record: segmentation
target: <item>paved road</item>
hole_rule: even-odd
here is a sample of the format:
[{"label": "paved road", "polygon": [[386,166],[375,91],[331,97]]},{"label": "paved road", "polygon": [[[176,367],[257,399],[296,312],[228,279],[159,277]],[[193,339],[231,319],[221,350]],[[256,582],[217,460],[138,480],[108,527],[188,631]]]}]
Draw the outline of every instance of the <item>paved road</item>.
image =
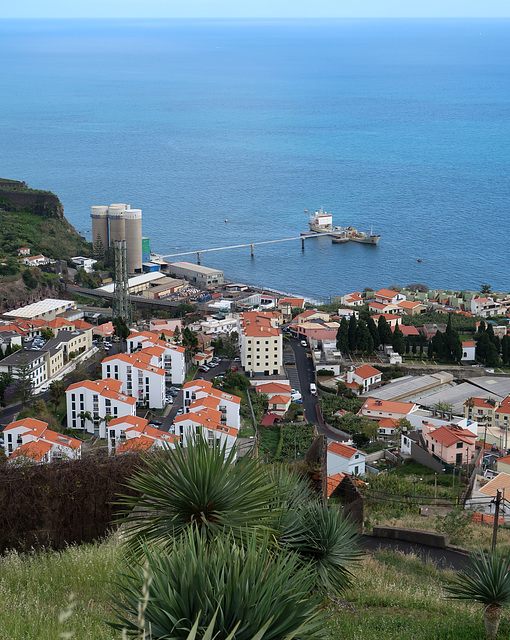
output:
[{"label": "paved road", "polygon": [[367,535],[362,535],[360,542],[361,546],[370,551],[384,550],[394,552],[399,551],[407,555],[412,554],[416,556],[424,562],[429,562],[435,565],[439,569],[451,569],[459,571],[470,567],[470,562],[468,557],[450,550],[414,543],[404,541],[390,540]]},{"label": "paved road", "polygon": [[[174,402],[168,415],[157,419],[161,420],[162,424],[159,428],[164,431],[169,431],[173,423],[179,409],[183,407],[183,395],[182,391],[179,391],[178,395],[174,397]],[[210,381],[221,373],[228,371],[230,364],[228,360],[223,359],[218,366],[210,369],[210,371],[206,372],[197,371],[194,379],[199,379],[199,378]],[[240,362],[232,362],[232,366],[238,366]],[[178,387],[180,385],[174,385]]]}]

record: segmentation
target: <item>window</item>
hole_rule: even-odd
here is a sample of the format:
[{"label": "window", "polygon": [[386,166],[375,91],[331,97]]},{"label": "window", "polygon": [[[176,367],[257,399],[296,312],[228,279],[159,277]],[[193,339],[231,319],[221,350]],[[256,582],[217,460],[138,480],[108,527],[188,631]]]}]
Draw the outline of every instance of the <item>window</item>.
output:
[{"label": "window", "polygon": [[457,448],[462,448],[463,444],[462,442],[457,442],[456,447]]}]

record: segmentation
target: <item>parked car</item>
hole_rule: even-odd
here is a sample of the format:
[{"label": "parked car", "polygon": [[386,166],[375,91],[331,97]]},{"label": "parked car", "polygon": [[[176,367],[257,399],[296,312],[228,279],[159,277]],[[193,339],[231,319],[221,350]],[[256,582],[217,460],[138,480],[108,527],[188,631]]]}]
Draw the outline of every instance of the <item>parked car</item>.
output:
[{"label": "parked car", "polygon": [[301,346],[305,347],[305,349],[308,345],[308,344],[306,340],[301,340],[300,342]]},{"label": "parked car", "polygon": [[314,396],[318,395],[317,394],[317,388],[315,383],[310,383],[310,393]]},{"label": "parked car", "polygon": [[296,391],[293,393],[291,393],[291,402],[302,402],[302,396],[300,392]]},{"label": "parked car", "polygon": [[208,372],[210,370],[208,366],[204,365],[201,365],[198,370],[202,372]]},{"label": "parked car", "polygon": [[238,371],[238,367],[236,366],[232,366],[232,371],[234,372]]},{"label": "parked car", "polygon": [[154,419],[150,421],[149,424],[157,426],[161,426],[162,424],[162,422],[160,420]]},{"label": "parked car", "polygon": [[173,401],[173,397],[170,396],[165,399],[167,404],[173,404],[174,400]]},{"label": "parked car", "polygon": [[182,415],[184,412],[183,408],[181,408],[177,411],[177,415]]}]

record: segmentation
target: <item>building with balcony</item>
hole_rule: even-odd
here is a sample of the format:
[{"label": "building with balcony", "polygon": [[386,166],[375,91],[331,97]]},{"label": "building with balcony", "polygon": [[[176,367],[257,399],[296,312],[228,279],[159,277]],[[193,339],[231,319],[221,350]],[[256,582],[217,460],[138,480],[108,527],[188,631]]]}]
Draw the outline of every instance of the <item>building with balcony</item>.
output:
[{"label": "building with balcony", "polygon": [[33,418],[26,418],[9,423],[3,432],[4,444],[4,449],[9,461],[27,460],[39,464],[65,460],[72,460],[80,458],[82,441],[59,433],[49,429],[47,423]]},{"label": "building with balcony", "polygon": [[135,416],[124,416],[110,420],[106,428],[109,455],[117,455],[129,453],[154,450],[160,448],[174,448],[179,445],[179,437],[173,434],[162,431],[149,424],[146,419]]},{"label": "building with balcony", "polygon": [[66,391],[67,423],[68,428],[85,431],[104,439],[106,438],[106,427],[110,419],[119,417],[136,415],[136,399],[121,392],[122,381],[109,378],[97,381],[87,380],[70,385]]},{"label": "building with balcony", "polygon": [[121,353],[106,357],[102,362],[102,378],[112,378],[122,382],[121,393],[134,397],[139,405],[146,406],[157,409],[162,409],[165,405],[165,369],[159,367],[152,364],[152,360],[160,360],[143,350],[142,351],[130,354]]}]

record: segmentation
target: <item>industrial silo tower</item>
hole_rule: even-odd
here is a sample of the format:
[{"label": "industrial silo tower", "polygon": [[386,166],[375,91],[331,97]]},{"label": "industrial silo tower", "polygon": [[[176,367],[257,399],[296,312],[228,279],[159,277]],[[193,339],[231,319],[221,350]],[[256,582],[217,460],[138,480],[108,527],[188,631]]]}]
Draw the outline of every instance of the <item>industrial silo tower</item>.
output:
[{"label": "industrial silo tower", "polygon": [[127,265],[128,273],[140,273],[142,270],[142,211],[139,209],[129,209],[124,212],[125,224],[125,232],[127,255]]},{"label": "industrial silo tower", "polygon": [[92,230],[92,238],[94,257],[101,260],[104,258],[109,245],[108,206],[91,206]]},{"label": "industrial silo tower", "polygon": [[125,234],[125,224],[124,213],[127,208],[128,210],[130,206],[122,203],[120,204],[111,204],[108,209],[108,213],[110,234],[110,245],[113,246],[116,241],[123,241],[126,239]]}]

